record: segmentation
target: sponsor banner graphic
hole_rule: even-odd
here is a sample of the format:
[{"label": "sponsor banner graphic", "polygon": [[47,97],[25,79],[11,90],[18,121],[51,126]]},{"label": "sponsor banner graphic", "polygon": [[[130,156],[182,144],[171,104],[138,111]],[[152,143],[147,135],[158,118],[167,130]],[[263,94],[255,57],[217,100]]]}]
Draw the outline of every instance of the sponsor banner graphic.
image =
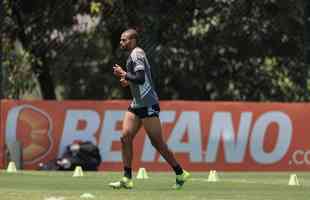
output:
[{"label": "sponsor banner graphic", "polygon": [[[161,110],[160,117],[166,142],[181,164],[187,169],[193,171],[204,171],[212,169],[230,171],[252,170],[259,171],[284,171],[297,170],[301,171],[310,170],[310,125],[307,121],[310,117],[310,104],[297,103],[293,104],[285,103],[260,103],[226,102],[171,101],[161,101]],[[105,170],[122,170],[121,155],[121,146],[120,139],[123,116],[127,109],[129,101],[17,101],[3,100],[1,104],[1,127],[0,160],[4,155],[4,142],[8,144],[18,141],[22,142],[24,168],[29,169],[35,169],[40,162],[46,162],[61,156],[67,145],[71,144],[76,141],[91,141],[99,146],[102,162],[100,169]],[[171,169],[164,160],[153,147],[143,128],[139,132],[134,142],[134,169],[144,167],[150,170],[164,171]]]}]

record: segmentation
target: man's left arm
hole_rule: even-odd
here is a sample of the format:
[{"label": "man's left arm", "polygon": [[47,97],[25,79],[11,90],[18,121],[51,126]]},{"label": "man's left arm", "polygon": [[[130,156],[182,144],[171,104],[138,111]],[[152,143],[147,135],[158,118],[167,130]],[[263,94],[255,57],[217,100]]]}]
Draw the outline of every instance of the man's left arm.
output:
[{"label": "man's left arm", "polygon": [[133,57],[132,61],[134,66],[133,71],[134,71],[133,73],[129,72],[127,72],[125,76],[125,80],[126,80],[130,81],[136,84],[144,84],[145,80],[145,66],[143,56],[138,53],[135,54],[137,55]]},{"label": "man's left arm", "polygon": [[124,79],[132,82],[136,84],[144,84],[145,80],[145,74],[144,70],[138,70],[140,71],[136,71],[135,74],[129,72],[128,71],[125,75]]}]

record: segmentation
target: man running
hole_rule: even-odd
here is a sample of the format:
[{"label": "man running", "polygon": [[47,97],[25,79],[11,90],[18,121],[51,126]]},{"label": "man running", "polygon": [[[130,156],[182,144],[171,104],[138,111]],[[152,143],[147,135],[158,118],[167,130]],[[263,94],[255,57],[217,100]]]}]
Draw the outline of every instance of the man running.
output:
[{"label": "man running", "polygon": [[133,140],[141,127],[143,125],[148,136],[151,142],[154,147],[168,163],[174,171],[176,175],[176,182],[173,188],[178,189],[182,188],[183,184],[189,179],[190,173],[182,169],[182,168],[175,158],[173,154],[169,149],[163,138],[161,124],[159,118],[159,114],[160,110],[158,97],[153,85],[152,81],[150,65],[143,49],[137,46],[138,34],[136,30],[132,29],[128,29],[121,34],[120,43],[121,49],[128,51],[130,55],[127,60],[126,67],[126,71],[119,65],[116,64],[113,68],[113,74],[120,79],[120,83],[123,88],[129,86],[132,94],[133,100],[129,106],[128,110],[125,114],[123,121],[122,135],[121,139],[122,147],[122,155],[124,170],[124,177],[119,181],[110,183],[109,186],[113,188],[122,188],[133,189],[132,172],[133,146]]}]

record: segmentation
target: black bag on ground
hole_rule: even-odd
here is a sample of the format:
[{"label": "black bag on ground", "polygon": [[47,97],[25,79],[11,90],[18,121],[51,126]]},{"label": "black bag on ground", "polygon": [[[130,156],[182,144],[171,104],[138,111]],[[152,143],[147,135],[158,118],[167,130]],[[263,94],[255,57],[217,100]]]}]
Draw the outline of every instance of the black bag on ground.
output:
[{"label": "black bag on ground", "polygon": [[101,162],[101,158],[99,150],[99,148],[91,142],[87,141],[88,142],[82,142],[78,144],[72,144],[66,147],[66,151],[64,153],[62,157],[54,160],[52,160],[45,164],[42,164],[39,166],[41,170],[74,170],[76,166],[81,166],[83,170],[94,171],[96,171]]}]

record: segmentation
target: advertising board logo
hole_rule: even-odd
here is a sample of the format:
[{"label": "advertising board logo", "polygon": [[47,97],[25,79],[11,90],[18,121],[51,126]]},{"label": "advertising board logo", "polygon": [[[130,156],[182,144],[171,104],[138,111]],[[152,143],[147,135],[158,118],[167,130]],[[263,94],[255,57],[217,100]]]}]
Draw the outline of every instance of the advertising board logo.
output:
[{"label": "advertising board logo", "polygon": [[36,162],[40,160],[46,156],[50,151],[52,149],[53,143],[51,135],[52,131],[52,121],[48,114],[40,109],[30,105],[21,105],[11,109],[8,113],[6,127],[6,143],[9,145],[17,141],[21,142],[23,152],[23,160],[24,164],[31,164]]}]

